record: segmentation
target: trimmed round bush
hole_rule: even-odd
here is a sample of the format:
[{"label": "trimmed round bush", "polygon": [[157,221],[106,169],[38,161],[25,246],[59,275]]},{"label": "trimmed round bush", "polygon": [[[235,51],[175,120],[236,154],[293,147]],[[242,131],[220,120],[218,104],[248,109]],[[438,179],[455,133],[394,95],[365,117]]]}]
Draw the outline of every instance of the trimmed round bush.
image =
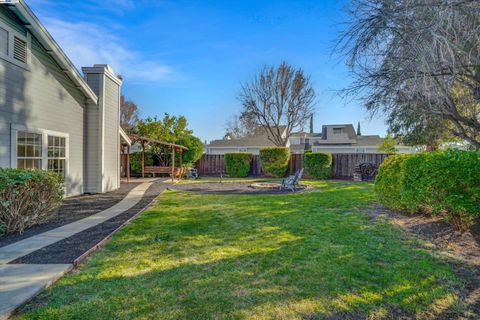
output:
[{"label": "trimmed round bush", "polygon": [[321,179],[325,179],[331,177],[332,173],[331,171],[332,161],[332,155],[329,153],[316,153],[308,152],[304,154],[304,166],[307,174],[314,178]]},{"label": "trimmed round bush", "polygon": [[22,233],[26,229],[47,220],[51,214],[53,209],[57,208],[60,204],[64,195],[63,177],[57,173],[39,170],[7,169],[0,169],[0,225],[5,233],[11,233],[15,232]]},{"label": "trimmed round bush", "polygon": [[380,166],[375,181],[374,190],[379,201],[384,206],[394,209],[404,209],[404,206],[401,201],[400,196],[401,188],[404,174],[403,171],[403,165],[405,161],[410,155],[398,154],[400,155],[393,155],[386,158]]},{"label": "trimmed round bush", "polygon": [[251,161],[252,157],[252,153],[243,153],[239,152],[237,153],[225,153],[224,158],[225,165],[227,174],[231,177],[247,177],[250,170]]},{"label": "trimmed round bush", "polygon": [[480,215],[480,153],[475,151],[465,151],[453,149],[417,154],[409,156],[397,156],[387,158],[380,168],[375,184],[375,191],[380,202],[388,207],[407,210],[413,213],[426,213],[436,215],[441,214],[447,221],[451,221],[456,227],[461,229],[473,223]]},{"label": "trimmed round bush", "polygon": [[262,169],[263,173],[268,176],[279,177],[283,177],[287,174],[289,164],[290,156],[290,152],[289,148],[283,147],[268,147],[260,149],[260,157]]}]

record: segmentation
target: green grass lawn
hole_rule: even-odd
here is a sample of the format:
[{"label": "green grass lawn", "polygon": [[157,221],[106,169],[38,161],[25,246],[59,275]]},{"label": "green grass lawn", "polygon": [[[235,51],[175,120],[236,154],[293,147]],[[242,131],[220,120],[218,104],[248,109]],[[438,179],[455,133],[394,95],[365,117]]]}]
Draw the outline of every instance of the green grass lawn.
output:
[{"label": "green grass lawn", "polygon": [[414,240],[392,225],[385,222],[371,222],[366,213],[373,200],[372,185],[363,183],[309,182],[321,191],[284,195],[200,195],[168,191],[162,195],[160,203],[146,212],[132,224],[115,235],[113,239],[82,266],[79,271],[65,277],[25,308],[18,318],[27,319],[321,319],[395,318],[401,315],[423,318],[430,318],[464,311],[457,290],[462,284],[446,262],[434,257]]}]

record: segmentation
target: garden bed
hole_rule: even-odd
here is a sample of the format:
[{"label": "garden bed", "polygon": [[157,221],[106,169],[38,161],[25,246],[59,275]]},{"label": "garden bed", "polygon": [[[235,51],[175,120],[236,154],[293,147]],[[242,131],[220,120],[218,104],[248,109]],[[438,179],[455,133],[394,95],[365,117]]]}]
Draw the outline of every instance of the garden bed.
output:
[{"label": "garden bed", "polygon": [[379,205],[374,205],[370,211],[370,216],[376,218],[385,217],[392,221],[406,231],[413,234],[422,240],[430,242],[429,246],[443,251],[449,255],[458,259],[464,260],[476,265],[480,266],[480,223],[479,221],[466,232],[461,232],[456,230],[441,217],[436,216],[414,215],[402,212],[387,209]]},{"label": "garden bed", "polygon": [[27,230],[22,234],[10,234],[0,237],[0,247],[2,247],[27,238],[68,224],[87,217],[102,211],[114,205],[119,202],[134,188],[141,183],[136,182],[132,182],[128,183],[122,183],[119,189],[108,193],[84,195],[68,198],[64,200],[62,205],[52,213],[51,217],[46,221]]},{"label": "garden bed", "polygon": [[[272,183],[267,187],[260,188],[260,183],[242,182],[208,182],[204,183],[197,183],[176,185],[170,189],[177,191],[192,192],[206,194],[286,194],[293,193],[292,191],[279,189],[280,184],[277,184],[278,187],[272,187]],[[296,193],[309,189],[309,186],[300,185],[297,189]]]},{"label": "garden bed", "polygon": [[167,185],[161,182],[156,182],[149,187],[140,201],[133,207],[121,214],[113,218],[98,225],[78,233],[70,237],[43,248],[13,261],[9,264],[55,264],[72,263],[78,258],[108,236],[123,224],[148,206],[159,194],[165,190]]}]

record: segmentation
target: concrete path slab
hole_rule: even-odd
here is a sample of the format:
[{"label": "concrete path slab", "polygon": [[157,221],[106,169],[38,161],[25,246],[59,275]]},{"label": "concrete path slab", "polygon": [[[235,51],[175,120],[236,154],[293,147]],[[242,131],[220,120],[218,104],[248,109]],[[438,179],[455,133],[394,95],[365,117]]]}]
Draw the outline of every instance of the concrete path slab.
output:
[{"label": "concrete path slab", "polygon": [[8,319],[17,307],[25,303],[44,289],[52,284],[72,268],[72,264],[39,265],[31,264],[16,264],[12,265],[0,265],[0,320]]},{"label": "concrete path slab", "polygon": [[0,265],[5,264],[47,246],[104,222],[122,213],[136,205],[140,201],[147,190],[155,181],[151,181],[142,183],[130,191],[120,202],[109,208],[96,214],[63,226],[25,239],[0,248]]}]

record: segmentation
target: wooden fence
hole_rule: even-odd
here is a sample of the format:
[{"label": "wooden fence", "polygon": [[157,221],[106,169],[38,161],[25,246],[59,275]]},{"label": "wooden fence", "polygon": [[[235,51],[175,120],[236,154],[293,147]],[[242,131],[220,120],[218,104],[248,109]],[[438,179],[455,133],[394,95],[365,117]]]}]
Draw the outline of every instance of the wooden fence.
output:
[{"label": "wooden fence", "polygon": [[[332,177],[345,179],[352,178],[356,164],[363,163],[371,163],[377,166],[379,166],[388,155],[386,154],[363,154],[360,153],[356,154],[332,154]],[[222,155],[203,155],[196,165],[199,175],[219,175],[225,173],[224,156]],[[289,174],[292,175],[298,170],[304,167],[304,154],[292,154],[290,159],[289,170]],[[254,155],[252,159],[251,168],[249,175],[254,176],[261,176],[261,165],[259,157],[260,156]]]}]

